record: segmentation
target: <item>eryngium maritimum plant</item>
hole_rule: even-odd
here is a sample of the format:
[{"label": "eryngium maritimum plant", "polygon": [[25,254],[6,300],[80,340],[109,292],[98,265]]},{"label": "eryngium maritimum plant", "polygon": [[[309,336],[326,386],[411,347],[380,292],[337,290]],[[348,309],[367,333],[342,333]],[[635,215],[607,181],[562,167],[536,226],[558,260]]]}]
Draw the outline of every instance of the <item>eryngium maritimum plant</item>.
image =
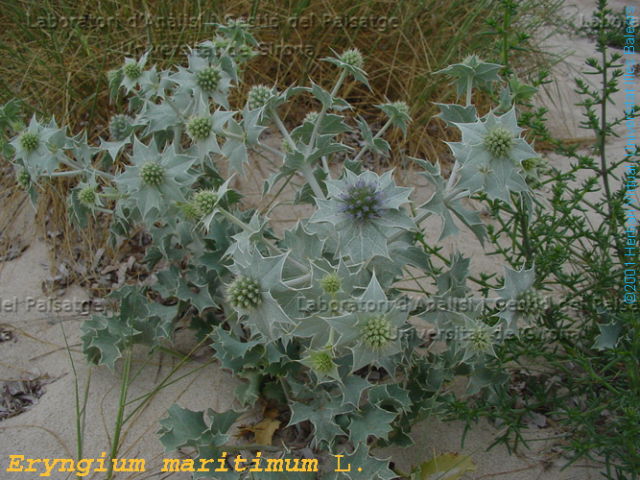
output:
[{"label": "eryngium maritimum plant", "polygon": [[[336,81],[329,92],[317,83],[283,89],[261,85],[250,88],[247,100],[232,105],[230,91],[239,81],[240,63],[251,58],[256,41],[242,21],[219,27],[215,38],[190,51],[186,65],[162,71],[147,66],[147,55],[126,61],[108,76],[113,98],[123,91],[130,97],[129,116],[115,115],[110,124],[111,140],[89,145],[86,134],[70,137],[53,121],[43,125],[34,117],[27,128],[16,129],[11,145],[19,181],[35,199],[37,180],[59,176],[78,178],[69,196],[70,218],[88,229],[92,215],[110,218],[112,235],[127,238],[137,223],[146,229],[152,241],[145,260],[151,275],[143,287],[126,286],[111,295],[121,304],[117,312],[94,316],[83,324],[83,348],[89,361],[111,367],[136,343],[156,350],[169,340],[176,321],[191,323],[201,338],[209,338],[221,366],[250,381],[236,390],[241,405],[251,405],[266,397],[289,410],[291,424],[307,422],[308,444],[317,456],[336,454],[346,447],[368,478],[390,480],[395,474],[369,451],[370,439],[381,445],[397,440],[407,442],[411,423],[439,400],[442,382],[451,380],[460,363],[466,363],[476,389],[490,386],[494,377],[486,374],[486,357],[493,354],[493,342],[484,323],[467,312],[453,308],[433,311],[407,297],[403,281],[437,286],[436,298],[448,304],[470,301],[468,261],[457,254],[435,273],[425,246],[435,248],[437,235],[422,229],[421,223],[433,214],[443,219],[442,237],[459,232],[458,221],[483,241],[487,235],[480,215],[459,203],[473,193],[486,192],[490,198],[512,202],[512,197],[532,194],[520,174],[537,155],[521,137],[514,108],[500,117],[491,113],[478,120],[472,106],[443,110],[443,119],[462,130],[462,141],[451,146],[456,159],[456,174],[446,182],[437,164],[413,159],[434,188],[433,196],[420,206],[412,203],[412,189],[397,185],[393,170],[381,173],[366,170],[360,160],[368,152],[387,155],[392,147],[382,136],[393,127],[405,132],[410,119],[408,105],[400,100],[376,105],[387,117],[387,123],[375,136],[363,118],[354,119],[362,139],[360,152],[341,143],[341,134],[352,134],[349,103],[338,95],[346,78],[367,84],[364,57],[354,48],[327,59],[336,69]],[[252,153],[275,157],[263,191],[277,196],[295,175],[305,180],[292,202],[307,202],[311,213],[279,236],[264,213],[244,208],[241,194],[231,188],[232,173],[242,175],[251,161],[252,175],[269,166],[254,167]],[[225,446],[228,425],[218,431],[216,416],[207,422],[181,422],[182,415],[199,415],[174,406],[162,421],[161,438],[168,452],[189,445],[210,456]],[[517,334],[518,322],[542,313],[543,303],[533,284],[533,271],[505,271],[505,287],[497,295],[519,307],[498,312],[498,326]],[[421,318],[441,328],[469,327],[469,337],[446,341],[451,350],[440,353],[428,350],[412,325]],[[319,106],[290,132],[280,116],[294,97],[305,95]],[[497,73],[475,61],[453,70],[467,89],[479,82],[492,83]],[[262,143],[266,128],[281,133],[281,151]],[[348,158],[338,173],[329,169],[338,153]],[[180,438],[171,433],[180,422]]]}]

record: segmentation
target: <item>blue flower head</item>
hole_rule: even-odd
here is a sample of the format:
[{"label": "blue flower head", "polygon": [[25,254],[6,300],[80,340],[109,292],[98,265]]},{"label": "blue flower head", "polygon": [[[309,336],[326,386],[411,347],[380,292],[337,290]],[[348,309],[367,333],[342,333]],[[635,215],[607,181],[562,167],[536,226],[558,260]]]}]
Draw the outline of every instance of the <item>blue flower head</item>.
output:
[{"label": "blue flower head", "polygon": [[385,205],[387,202],[384,192],[380,190],[379,185],[375,182],[368,182],[362,179],[358,179],[355,183],[347,186],[346,192],[337,197],[344,203],[339,207],[340,211],[347,214],[350,219],[356,222],[363,223],[380,218],[386,210]]}]

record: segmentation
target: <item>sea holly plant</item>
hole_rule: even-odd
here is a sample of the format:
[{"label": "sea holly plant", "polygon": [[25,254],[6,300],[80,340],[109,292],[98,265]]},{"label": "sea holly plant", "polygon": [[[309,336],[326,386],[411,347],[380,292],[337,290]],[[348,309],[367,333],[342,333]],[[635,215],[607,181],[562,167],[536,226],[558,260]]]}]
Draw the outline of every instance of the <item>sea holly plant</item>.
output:
[{"label": "sea holly plant", "polygon": [[[423,230],[423,221],[434,214],[443,218],[440,239],[468,227],[482,242],[488,235],[478,212],[462,206],[462,199],[482,193],[492,201],[508,204],[535,193],[526,181],[537,153],[521,136],[515,104],[478,118],[471,101],[473,89],[499,83],[498,68],[475,57],[443,71],[457,78],[459,93],[467,92],[467,106],[442,106],[442,119],[462,132],[462,141],[449,145],[457,160],[451,177],[444,179],[438,164],[412,159],[435,189],[431,198],[420,206],[412,201],[412,189],[398,185],[393,171],[372,172],[361,161],[369,153],[387,155],[392,148],[382,135],[391,128],[406,132],[410,109],[402,100],[376,105],[387,122],[375,133],[363,118],[350,116],[350,104],[339,95],[345,82],[366,82],[366,59],[355,48],[325,59],[336,67],[336,80],[330,91],[317,84],[285,88],[257,85],[235,104],[230,94],[242,80],[242,63],[250,59],[255,40],[242,22],[218,27],[217,37],[190,50],[186,65],[160,71],[147,65],[147,56],[127,60],[109,76],[112,93],[129,97],[129,111],[116,113],[99,145],[90,144],[85,135],[71,137],[54,122],[32,119],[27,128],[15,121],[12,155],[19,185],[31,189],[58,175],[77,179],[69,197],[70,218],[81,228],[94,221],[110,223],[112,237],[126,238],[135,224],[144,227],[152,238],[145,260],[157,283],[126,287],[110,295],[119,307],[112,312],[94,316],[82,326],[83,349],[89,362],[112,368],[121,356],[130,368],[133,344],[147,345],[150,353],[167,346],[175,323],[189,320],[197,339],[208,340],[221,366],[247,381],[235,391],[243,407],[269,402],[278,408],[283,439],[294,425],[305,425],[306,441],[273,453],[287,458],[310,454],[328,461],[338,454],[360,462],[361,470],[317,472],[327,478],[391,478],[397,475],[373,449],[390,444],[410,445],[410,426],[438,404],[442,385],[460,371],[470,376],[470,390],[489,389],[500,375],[487,375],[487,360],[495,354],[494,346],[508,335],[517,335],[519,319],[543,312],[544,300],[532,286],[532,270],[506,271],[505,287],[492,295],[506,305],[501,312],[483,305],[493,305],[491,298],[474,298],[468,285],[468,259],[454,253],[444,270],[433,268],[427,246],[437,244],[439,237]],[[231,187],[233,175],[243,175],[257,161],[253,151],[276,159],[273,173],[264,180],[264,194],[278,196],[282,185],[297,175],[305,180],[292,202],[310,204],[312,212],[280,237],[273,232],[267,213],[243,208],[242,194]],[[189,445],[204,459],[215,450],[243,451],[243,445],[226,445],[229,425],[212,417],[211,427],[203,421],[203,412],[190,412],[173,405],[159,433],[167,452]],[[305,94],[319,105],[298,125],[287,125],[280,115],[287,103]],[[417,332],[414,321],[425,321],[437,327],[448,348],[437,354]],[[409,296],[399,284],[414,277],[416,268],[426,280],[417,287],[439,301],[436,308]],[[358,152],[340,142],[342,134],[360,132],[363,146]],[[280,150],[261,142],[268,129],[283,137]],[[329,168],[334,154],[348,154],[338,174]],[[199,471],[193,478],[219,478],[216,473]],[[251,478],[272,478],[254,470]],[[124,405],[120,410],[117,425],[122,428]],[[115,458],[118,448],[117,434],[111,454]],[[211,430],[221,422],[225,425],[216,433]],[[2,111],[15,116],[14,108]]]}]

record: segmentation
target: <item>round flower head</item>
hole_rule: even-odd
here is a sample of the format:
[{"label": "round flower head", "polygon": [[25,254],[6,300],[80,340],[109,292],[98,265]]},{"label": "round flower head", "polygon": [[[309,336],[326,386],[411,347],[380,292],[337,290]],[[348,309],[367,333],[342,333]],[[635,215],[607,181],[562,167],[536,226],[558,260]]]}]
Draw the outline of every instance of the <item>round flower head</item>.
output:
[{"label": "round flower head", "polygon": [[384,205],[386,202],[384,193],[380,191],[378,185],[374,182],[367,182],[361,179],[354,184],[348,186],[347,191],[338,197],[344,204],[340,206],[340,210],[348,215],[353,221],[361,223],[380,218],[385,210]]},{"label": "round flower head", "polygon": [[258,85],[251,88],[248,95],[248,105],[250,110],[254,110],[263,107],[271,96],[271,90],[264,85]]},{"label": "round flower head", "polygon": [[488,151],[496,158],[503,158],[508,156],[513,146],[514,139],[512,133],[507,129],[503,127],[497,127],[490,131],[485,137],[485,145]]},{"label": "round flower head", "polygon": [[466,325],[465,335],[463,339],[464,349],[464,356],[461,362],[464,362],[479,355],[482,356],[486,354],[495,355],[494,346],[495,340],[494,335],[495,333],[490,326],[475,318],[465,321]]},{"label": "round flower head", "polygon": [[140,173],[140,177],[144,183],[150,186],[158,186],[164,182],[166,170],[165,167],[157,163],[149,162],[141,166]]},{"label": "round flower head", "polygon": [[28,152],[30,152],[38,148],[39,144],[39,137],[37,133],[29,132],[24,132],[19,140],[21,147]]},{"label": "round flower head", "polygon": [[119,141],[123,140],[127,137],[130,132],[131,123],[131,119],[125,115],[114,115],[111,119],[109,126],[110,133],[114,140]]},{"label": "round flower head", "polygon": [[212,122],[210,117],[196,117],[191,120],[187,126],[187,133],[191,136],[193,140],[204,140],[208,138],[211,134],[212,128]]},{"label": "round flower head", "polygon": [[476,351],[486,351],[491,345],[491,332],[486,329],[482,328],[478,328],[469,332],[466,339],[471,348]]},{"label": "round flower head", "polygon": [[377,315],[370,318],[365,324],[361,331],[362,339],[366,345],[375,350],[383,349],[385,347],[394,339],[393,329],[391,323],[382,315]]},{"label": "round flower head", "polygon": [[30,185],[31,181],[31,177],[28,171],[24,169],[21,169],[17,174],[17,181],[20,187],[24,189],[28,189]]},{"label": "round flower head", "polygon": [[130,79],[134,80],[138,79],[141,75],[142,71],[140,67],[137,63],[133,62],[129,62],[124,65],[123,70],[124,75]]},{"label": "round flower head", "polygon": [[281,146],[282,151],[285,153],[292,153],[293,151],[292,147],[291,146],[287,140],[283,140]]},{"label": "round flower head", "polygon": [[255,53],[255,52],[250,46],[246,45],[241,45],[239,48],[237,53],[238,57],[245,59],[249,59],[253,57]]},{"label": "round flower head", "polygon": [[262,295],[259,282],[251,278],[243,276],[239,276],[228,288],[227,296],[228,300],[233,307],[251,310],[258,308],[262,303]]},{"label": "round flower head", "polygon": [[354,48],[345,51],[340,57],[341,61],[351,66],[361,69],[364,67],[364,60],[361,53],[358,49]]},{"label": "round flower head", "polygon": [[96,202],[96,194],[95,187],[91,186],[85,186],[78,194],[78,198],[83,205],[88,206],[94,206]]},{"label": "round flower head", "polygon": [[218,37],[213,41],[214,45],[217,49],[221,49],[223,50],[230,46],[231,42],[226,38],[222,37]]},{"label": "round flower head", "polygon": [[320,280],[320,284],[325,293],[332,294],[332,295],[339,291],[341,287],[341,281],[339,276],[333,273],[332,273],[325,276]]},{"label": "round flower head", "polygon": [[315,111],[312,111],[307,114],[304,119],[303,122],[315,123],[319,115],[319,113]]},{"label": "round flower head", "polygon": [[191,203],[185,203],[180,205],[180,207],[182,214],[186,220],[197,220],[200,216],[198,209]]},{"label": "round flower head", "polygon": [[310,355],[312,368],[315,371],[320,374],[326,374],[332,371],[335,365],[333,359],[331,355],[325,351],[320,352],[315,352]]},{"label": "round flower head", "polygon": [[218,196],[215,190],[199,190],[193,197],[192,203],[196,210],[200,216],[205,216],[209,214],[213,211],[218,200]]},{"label": "round flower head", "polygon": [[543,314],[547,307],[547,302],[541,292],[533,288],[531,288],[518,295],[516,299],[516,308],[518,312],[528,317],[538,317]]},{"label": "round flower head", "polygon": [[529,158],[531,159],[526,159],[521,162],[521,164],[522,168],[526,171],[530,171],[535,169],[538,165],[538,159],[536,158]]},{"label": "round flower head", "polygon": [[405,114],[409,115],[409,107],[407,103],[403,101],[392,102],[392,106],[396,108],[399,112]]},{"label": "round flower head", "polygon": [[221,79],[221,75],[220,71],[216,68],[212,67],[208,67],[198,70],[196,73],[196,82],[201,89],[205,91],[210,92],[214,91],[218,86]]}]

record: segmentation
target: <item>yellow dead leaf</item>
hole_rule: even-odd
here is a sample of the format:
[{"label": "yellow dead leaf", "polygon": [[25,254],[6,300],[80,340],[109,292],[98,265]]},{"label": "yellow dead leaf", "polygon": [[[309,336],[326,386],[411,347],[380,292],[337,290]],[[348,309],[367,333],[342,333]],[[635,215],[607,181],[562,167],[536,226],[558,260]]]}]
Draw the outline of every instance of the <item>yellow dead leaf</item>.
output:
[{"label": "yellow dead leaf", "polygon": [[446,453],[437,456],[428,461],[420,465],[420,476],[422,480],[459,480],[461,476],[468,472],[476,472],[477,466],[471,461],[471,457],[456,454]]},{"label": "yellow dead leaf", "polygon": [[274,433],[280,427],[280,421],[270,418],[265,418],[253,426],[247,426],[240,429],[237,436],[244,436],[250,433],[254,433],[254,444],[271,445]]},{"label": "yellow dead leaf", "polygon": [[253,431],[255,435],[254,443],[265,445],[271,445],[273,436],[275,432],[279,427],[280,421],[269,418],[265,418],[253,427]]}]

